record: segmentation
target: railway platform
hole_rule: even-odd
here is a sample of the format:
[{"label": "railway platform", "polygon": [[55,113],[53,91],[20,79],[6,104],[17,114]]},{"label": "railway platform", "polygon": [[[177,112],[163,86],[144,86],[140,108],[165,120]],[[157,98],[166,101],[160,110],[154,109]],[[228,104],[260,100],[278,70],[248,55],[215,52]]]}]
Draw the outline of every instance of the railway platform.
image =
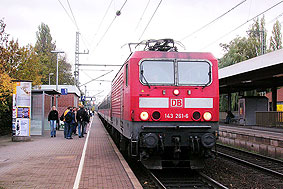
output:
[{"label": "railway platform", "polygon": [[44,136],[32,136],[32,142],[11,142],[11,137],[0,137],[0,188],[14,188],[75,188],[142,188],[138,180],[130,169],[110,137],[104,128],[97,115],[94,115],[87,135],[83,139],[75,135],[72,140],[63,139],[63,131],[57,131],[57,138],[51,138],[48,133]]},{"label": "railway platform", "polygon": [[219,129],[219,141],[224,144],[226,144],[237,147],[256,152],[260,154],[277,158],[283,159],[283,128],[278,127],[278,128],[267,127],[251,126],[244,126],[224,124],[220,124]]}]

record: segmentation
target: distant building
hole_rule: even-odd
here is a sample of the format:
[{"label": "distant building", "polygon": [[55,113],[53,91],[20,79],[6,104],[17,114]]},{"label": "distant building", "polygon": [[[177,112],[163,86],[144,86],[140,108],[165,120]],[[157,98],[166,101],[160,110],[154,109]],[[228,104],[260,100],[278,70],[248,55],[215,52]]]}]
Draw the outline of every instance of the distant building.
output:
[{"label": "distant building", "polygon": [[[277,91],[277,111],[283,111],[283,87],[279,89]],[[266,96],[269,100],[269,104],[271,108],[272,98],[272,93],[270,92],[266,94]]]},{"label": "distant building", "polygon": [[31,135],[42,135],[44,132],[44,130],[49,130],[48,115],[53,105],[56,106],[56,95],[57,97],[57,108],[59,113],[59,117],[69,106],[78,107],[81,94],[79,90],[76,86],[70,85],[58,85],[58,91],[56,91],[56,85],[43,85],[39,87],[34,87],[32,90],[32,96],[31,119]]}]

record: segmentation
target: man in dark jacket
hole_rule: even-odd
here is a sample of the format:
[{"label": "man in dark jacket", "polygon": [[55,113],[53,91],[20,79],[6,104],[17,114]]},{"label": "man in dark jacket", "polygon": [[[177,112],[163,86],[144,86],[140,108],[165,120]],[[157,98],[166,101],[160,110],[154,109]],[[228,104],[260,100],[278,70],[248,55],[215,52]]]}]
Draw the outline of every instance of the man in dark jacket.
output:
[{"label": "man in dark jacket", "polygon": [[64,137],[67,139],[73,139],[72,136],[72,132],[73,130],[71,126],[72,120],[72,107],[68,107],[68,108],[64,113]]},{"label": "man in dark jacket", "polygon": [[84,117],[85,117],[87,113],[85,112],[84,107],[85,106],[81,105],[79,111],[78,109],[76,117],[78,124],[78,130],[79,138],[84,137],[84,132],[85,124]]},{"label": "man in dark jacket", "polygon": [[56,137],[56,126],[58,122],[59,124],[59,120],[58,111],[57,111],[55,106],[53,106],[52,109],[48,115],[48,120],[50,123],[51,137]]}]

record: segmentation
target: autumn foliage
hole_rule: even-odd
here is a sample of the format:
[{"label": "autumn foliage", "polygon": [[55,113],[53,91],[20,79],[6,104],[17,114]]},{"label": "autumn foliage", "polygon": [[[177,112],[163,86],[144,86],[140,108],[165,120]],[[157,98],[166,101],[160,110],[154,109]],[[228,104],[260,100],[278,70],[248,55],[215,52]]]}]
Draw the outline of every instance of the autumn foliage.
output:
[{"label": "autumn foliage", "polygon": [[[48,84],[48,73],[56,73],[56,55],[51,53],[50,51],[56,48],[55,42],[52,42],[52,38],[48,26],[43,24],[39,28],[39,32],[36,33],[37,41],[34,48],[31,44],[21,47],[17,40],[9,40],[9,35],[5,31],[6,24],[5,24],[3,19],[0,19],[0,89],[0,135],[5,134],[11,130],[11,124],[12,84],[12,80],[31,80],[33,86],[44,84]],[[62,59],[60,59],[59,66],[59,75],[60,81],[68,84],[72,84],[71,64],[67,63],[65,57]],[[3,128],[8,128],[3,131]],[[46,30],[40,30],[48,28]],[[53,80],[56,78],[52,78]]]}]

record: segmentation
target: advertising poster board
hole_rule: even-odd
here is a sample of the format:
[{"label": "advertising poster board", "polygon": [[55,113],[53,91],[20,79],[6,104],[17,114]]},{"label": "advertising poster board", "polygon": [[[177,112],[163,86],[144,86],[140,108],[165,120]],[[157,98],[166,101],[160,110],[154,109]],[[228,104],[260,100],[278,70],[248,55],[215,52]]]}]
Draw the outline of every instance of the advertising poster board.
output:
[{"label": "advertising poster board", "polygon": [[30,136],[30,128],[31,108],[31,81],[14,81],[13,86],[13,99],[12,120],[12,124],[13,136]]}]

